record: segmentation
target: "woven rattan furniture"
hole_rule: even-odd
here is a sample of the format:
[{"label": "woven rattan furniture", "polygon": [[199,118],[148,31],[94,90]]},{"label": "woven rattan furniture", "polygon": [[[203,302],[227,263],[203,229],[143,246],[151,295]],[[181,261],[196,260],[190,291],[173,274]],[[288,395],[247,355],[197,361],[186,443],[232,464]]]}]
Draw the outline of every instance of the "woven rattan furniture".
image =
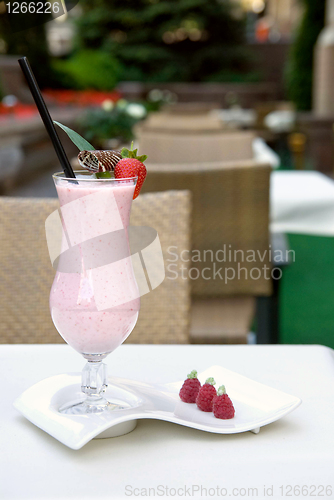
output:
[{"label": "woven rattan furniture", "polygon": [[194,115],[200,115],[207,114],[213,110],[220,109],[220,102],[201,102],[195,101],[197,102],[178,102],[170,104],[165,104],[160,108],[160,112],[166,113],[179,116],[181,115],[185,116]]},{"label": "woven rattan furniture", "polygon": [[219,117],[208,113],[178,114],[167,112],[151,113],[149,117],[136,128],[136,133],[138,136],[138,130],[146,131],[174,133],[177,132],[182,134],[191,132],[198,133],[222,130],[224,126]]},{"label": "woven rattan furniture", "polygon": [[[247,131],[240,131],[208,130],[198,128],[198,130],[190,129],[183,124],[182,129],[177,128],[174,123],[174,128],[166,129],[146,130],[144,125],[136,130],[138,142],[139,152],[145,152],[149,159],[149,164],[161,163],[166,164],[200,162],[222,162],[247,160],[253,158],[253,154],[252,145],[254,137],[253,132]],[[191,124],[196,124],[196,120],[192,117],[186,118]]]},{"label": "woven rattan furniture", "polygon": [[[59,207],[57,199],[41,199],[0,197],[0,204],[0,343],[58,343],[63,342],[52,323],[49,310],[49,295],[54,276],[47,249],[44,226],[46,218]],[[165,279],[161,285],[142,298],[141,310],[138,323],[128,341],[138,343],[184,343],[188,342],[190,300],[189,283],[180,277],[175,280]],[[191,204],[189,191],[177,192],[171,192],[142,195],[133,203],[131,224],[141,226],[150,226],[157,230],[164,255],[166,257],[169,245],[174,245],[180,250],[190,248],[190,233],[189,228]]]},{"label": "woven rattan furniture", "polygon": [[199,343],[218,344],[222,343],[229,344],[241,344],[246,343],[249,330],[255,314],[255,307],[256,305],[254,296],[241,296],[202,298],[193,298],[191,320],[190,332],[192,343]]},{"label": "woven rattan furniture", "polygon": [[[181,273],[177,272],[177,277],[175,280],[175,273],[171,274],[166,265],[169,253],[169,246],[176,246],[178,254],[191,247],[190,232],[191,210],[191,195],[189,191],[183,190],[141,195],[134,201],[132,209],[131,224],[135,226],[149,226],[155,229],[158,233],[164,257],[166,276],[164,282],[148,294],[141,297],[141,308],[137,325],[127,341],[131,343],[189,343],[190,297],[190,285],[188,281],[183,279]],[[178,260],[177,270],[178,272],[182,261]]]},{"label": "woven rattan furniture", "polygon": [[[148,164],[148,175],[143,187],[144,192],[188,188],[193,195],[192,238],[192,254],[183,256],[193,260],[184,263],[190,265],[189,276],[193,298],[191,334],[192,342],[206,343],[210,342],[225,343],[246,342],[255,309],[255,296],[268,296],[272,293],[271,270],[269,259],[269,186],[271,167],[253,160],[225,163],[161,164]],[[216,298],[209,308],[203,307],[212,298]],[[231,297],[236,298],[238,307],[229,302]],[[207,333],[210,320],[212,325],[211,334]]]}]

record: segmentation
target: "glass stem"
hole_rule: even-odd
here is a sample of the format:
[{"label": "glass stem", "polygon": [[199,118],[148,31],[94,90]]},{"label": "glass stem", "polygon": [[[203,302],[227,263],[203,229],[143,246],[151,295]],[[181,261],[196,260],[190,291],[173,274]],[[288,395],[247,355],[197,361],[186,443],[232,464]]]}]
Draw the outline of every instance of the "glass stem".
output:
[{"label": "glass stem", "polygon": [[86,404],[92,404],[96,403],[100,400],[103,399],[103,395],[108,385],[107,382],[107,365],[100,361],[88,361],[84,367],[82,373],[82,380],[81,389],[83,393],[87,395]]}]

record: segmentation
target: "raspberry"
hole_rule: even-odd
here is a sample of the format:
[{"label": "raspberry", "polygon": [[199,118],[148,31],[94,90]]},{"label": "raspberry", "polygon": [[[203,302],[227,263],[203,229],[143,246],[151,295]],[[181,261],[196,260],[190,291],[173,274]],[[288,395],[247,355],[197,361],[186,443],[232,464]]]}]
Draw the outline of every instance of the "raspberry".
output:
[{"label": "raspberry", "polygon": [[189,377],[185,380],[179,393],[179,395],[182,401],[186,403],[195,403],[197,395],[201,386],[200,382],[197,378],[197,372],[198,371],[194,370],[189,374],[186,376]]},{"label": "raspberry", "polygon": [[235,414],[235,410],[231,400],[226,393],[225,386],[219,387],[217,395],[213,399],[213,412],[215,417],[221,419],[229,419],[233,418]]},{"label": "raspberry", "polygon": [[213,378],[208,378],[205,383],[200,389],[197,396],[196,401],[196,403],[199,409],[205,412],[211,412],[212,410],[212,401],[213,399],[216,395],[216,389],[212,386],[216,383],[215,382]]}]

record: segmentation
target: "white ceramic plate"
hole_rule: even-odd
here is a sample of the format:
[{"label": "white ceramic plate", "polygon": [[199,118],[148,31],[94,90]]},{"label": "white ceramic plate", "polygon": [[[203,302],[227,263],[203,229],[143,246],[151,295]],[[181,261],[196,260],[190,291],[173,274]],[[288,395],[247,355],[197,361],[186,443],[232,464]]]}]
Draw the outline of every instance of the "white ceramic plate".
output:
[{"label": "white ceramic plate", "polygon": [[236,411],[235,418],[228,420],[216,419],[213,414],[200,411],[195,404],[186,404],[180,400],[178,394],[183,382],[181,381],[164,385],[148,384],[120,378],[112,378],[106,394],[107,399],[116,402],[125,402],[129,408],[100,414],[92,414],[84,416],[72,416],[60,414],[57,409],[66,402],[82,398],[80,390],[81,374],[67,374],[55,376],[41,381],[27,390],[15,401],[14,406],[31,422],[64,444],[73,449],[79,449],[95,437],[112,437],[127,433],[135,428],[137,419],[147,418],[164,420],[204,431],[221,434],[230,434],[250,431],[259,432],[260,427],[271,423],[288,414],[301,404],[300,399],[252,380],[219,366],[214,366],[197,376],[202,383],[210,376],[214,377],[218,386],[224,383],[228,394],[232,400]]}]

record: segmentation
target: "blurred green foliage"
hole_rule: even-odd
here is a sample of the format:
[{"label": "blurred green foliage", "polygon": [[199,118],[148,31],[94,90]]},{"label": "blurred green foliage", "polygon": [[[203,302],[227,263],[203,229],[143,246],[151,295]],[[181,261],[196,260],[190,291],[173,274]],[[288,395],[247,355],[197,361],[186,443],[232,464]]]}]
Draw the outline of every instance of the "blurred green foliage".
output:
[{"label": "blurred green foliage", "polygon": [[220,82],[257,81],[258,77],[251,69],[252,62],[244,44],[245,22],[243,11],[235,0],[80,0],[81,15],[76,19],[77,31],[74,50],[70,56],[60,59],[53,59],[48,55],[44,23],[25,30],[25,14],[17,14],[16,25],[22,27],[22,31],[12,33],[8,24],[1,22],[0,35],[6,42],[8,54],[27,55],[41,87],[58,87],[84,89],[93,88],[100,90],[110,90],[121,80],[131,80],[152,82],[185,81],[203,81]]},{"label": "blurred green foliage", "polygon": [[122,80],[130,80],[157,82],[174,81],[232,81],[249,71],[249,61],[246,49],[243,45],[244,40],[245,24],[241,9],[230,0],[126,0],[81,0],[80,5],[84,12],[77,20],[77,36],[76,45],[77,49],[96,49],[119,59],[123,69],[121,76]]},{"label": "blurred green foliage", "polygon": [[52,65],[57,74],[57,79],[62,87],[80,89],[112,90],[118,82],[121,72],[121,67],[117,60],[106,53],[101,51],[87,50],[82,50],[77,52],[70,58],[66,60],[55,60]]},{"label": "blurred green foliage", "polygon": [[126,106],[122,107],[117,105],[111,110],[106,110],[102,108],[93,108],[87,111],[78,121],[78,125],[84,136],[87,140],[93,144],[96,149],[105,149],[104,141],[111,139],[116,139],[121,143],[126,143],[134,138],[133,127],[140,120],[132,116],[127,112]]},{"label": "blurred green foliage", "polygon": [[326,0],[300,0],[304,7],[304,13],[296,34],[294,42],[291,49],[286,74],[288,97],[296,104],[296,108],[301,111],[306,111],[312,108],[313,59],[315,42],[324,26],[325,16],[325,8]]}]

